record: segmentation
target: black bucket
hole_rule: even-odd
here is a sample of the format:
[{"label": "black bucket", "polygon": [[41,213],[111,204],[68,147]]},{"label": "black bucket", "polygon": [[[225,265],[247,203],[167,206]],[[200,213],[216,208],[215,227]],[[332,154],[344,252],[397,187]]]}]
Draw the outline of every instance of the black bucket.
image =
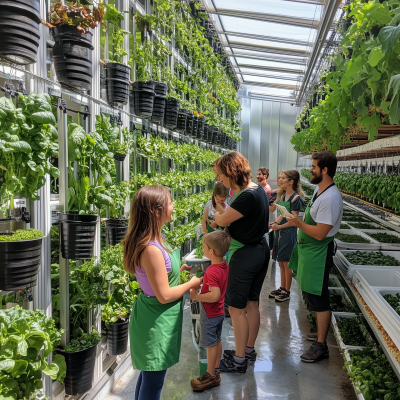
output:
[{"label": "black bucket", "polygon": [[108,354],[116,356],[124,354],[126,352],[128,344],[129,328],[129,317],[124,321],[120,319],[116,322],[110,324],[107,330],[107,340]]},{"label": "black bucket", "polygon": [[186,131],[187,121],[188,116],[190,112],[188,110],[184,109],[179,109],[178,114],[177,124],[177,128],[178,132],[184,133]]},{"label": "black bucket", "polygon": [[193,127],[191,137],[196,138],[197,138],[198,122],[199,118],[198,117],[194,117],[193,120]]},{"label": "black bucket", "polygon": [[204,123],[203,134],[203,140],[207,143],[209,143],[209,136],[210,126],[206,123]]},{"label": "black bucket", "polygon": [[117,63],[108,63],[105,68],[106,72],[106,87],[107,101],[110,103],[127,104],[129,97],[130,73],[130,67],[123,64]]},{"label": "black bucket", "polygon": [[114,154],[114,160],[123,162],[125,159],[127,154],[115,153]]},{"label": "black bucket", "polygon": [[172,97],[167,99],[166,100],[166,105],[164,117],[164,126],[169,129],[175,129],[177,126],[178,114],[180,102],[179,100]]},{"label": "black bucket", "polygon": [[193,120],[194,116],[193,116],[192,112],[188,111],[186,126],[185,133],[186,136],[192,136],[193,128]]},{"label": "black bucket", "polygon": [[3,57],[17,64],[24,65],[36,62],[40,35],[39,31],[40,17],[40,0],[34,0],[24,1],[22,0],[0,0],[0,13],[1,17],[0,24],[0,33],[1,37],[0,46],[0,57]]},{"label": "black bucket", "polygon": [[4,241],[0,241],[0,290],[5,291],[9,291],[24,290],[35,286],[41,260],[42,237],[38,239],[6,242]]},{"label": "black bucket", "polygon": [[133,91],[134,113],[138,116],[144,118],[148,118],[152,116],[154,103],[155,91],[155,82],[151,81],[143,82],[138,81],[133,84]]},{"label": "black bucket", "polygon": [[124,219],[118,219],[110,218],[105,221],[105,225],[106,239],[107,243],[111,246],[114,246],[119,243],[125,238],[128,228],[128,220]]},{"label": "black bucket", "polygon": [[196,136],[198,140],[203,140],[204,138],[204,129],[205,121],[204,117],[200,117],[196,119],[198,119],[197,128]]},{"label": "black bucket", "polygon": [[98,216],[96,215],[82,215],[71,213],[59,213],[59,231],[61,239],[61,250],[63,258],[76,260],[91,259],[93,255],[96,227]]},{"label": "black bucket", "polygon": [[91,389],[94,376],[94,371],[96,356],[96,345],[77,352],[66,352],[58,348],[56,352],[64,356],[67,368],[66,375],[64,381],[66,395],[82,395]]}]

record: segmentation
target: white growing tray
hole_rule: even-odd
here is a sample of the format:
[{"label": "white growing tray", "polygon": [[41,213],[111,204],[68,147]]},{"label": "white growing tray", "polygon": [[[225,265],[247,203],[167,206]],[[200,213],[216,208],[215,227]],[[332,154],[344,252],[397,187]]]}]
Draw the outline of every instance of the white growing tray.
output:
[{"label": "white growing tray", "polygon": [[335,284],[336,282],[336,286],[330,286],[328,287],[333,289],[342,287],[342,285],[339,280],[337,276],[333,274],[330,274],[329,276],[329,280],[334,282]]},{"label": "white growing tray", "polygon": [[[400,238],[400,233],[396,232],[397,231],[383,230],[358,230],[368,235],[369,234],[382,233],[386,233]],[[400,250],[400,243],[397,244],[393,243],[384,243],[378,242],[380,245],[380,249],[383,250]]]},{"label": "white growing tray", "polygon": [[[345,291],[343,287],[337,288],[332,288],[328,288],[331,295],[334,292],[341,295],[344,303],[352,303],[350,299]],[[332,314],[333,312],[339,316],[346,315],[351,315],[355,316],[356,315],[355,313],[347,312],[340,312],[333,310],[332,309]]]},{"label": "white growing tray", "polygon": [[[374,222],[368,221],[367,221],[363,223],[367,223],[371,225],[380,231],[384,230],[388,230],[388,228],[385,228],[385,227]],[[359,222],[345,222],[349,225],[354,229],[360,229],[357,225],[361,223]]]},{"label": "white growing tray", "polygon": [[353,229],[339,229],[339,233],[355,235],[359,235],[370,241],[367,243],[349,243],[341,241],[335,238],[334,240],[337,244],[337,248],[340,250],[380,250],[380,243],[373,239],[363,232],[359,230]]}]

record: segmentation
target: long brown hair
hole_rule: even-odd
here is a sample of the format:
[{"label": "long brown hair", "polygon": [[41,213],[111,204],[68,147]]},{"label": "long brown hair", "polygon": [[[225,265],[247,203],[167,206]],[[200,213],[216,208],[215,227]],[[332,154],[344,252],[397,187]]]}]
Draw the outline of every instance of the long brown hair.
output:
[{"label": "long brown hair", "polygon": [[216,206],[216,202],[215,197],[218,196],[224,197],[226,200],[227,196],[227,187],[226,189],[222,182],[217,182],[215,186],[214,187],[212,198],[212,204],[215,210]]},{"label": "long brown hair", "polygon": [[143,187],[136,192],[131,205],[130,218],[130,222],[127,235],[122,242],[124,248],[123,263],[125,271],[129,273],[134,273],[140,264],[140,256],[150,241],[154,238],[162,244],[164,241],[161,235],[161,215],[167,212],[168,204],[170,197],[170,193],[168,188],[161,185],[152,185]]},{"label": "long brown hair", "polygon": [[231,185],[232,183],[240,188],[247,187],[252,179],[250,165],[248,161],[241,153],[237,152],[232,152],[224,155],[217,159],[216,162],[217,170],[221,173],[229,178]]},{"label": "long brown hair", "polygon": [[[305,198],[305,194],[302,190],[300,180],[300,175],[298,171],[293,169],[291,170],[284,170],[280,171],[278,175],[281,174],[285,175],[288,179],[289,180],[293,180],[293,184],[292,187],[294,191],[304,199]],[[276,202],[277,202],[282,198],[285,191],[281,186],[278,190]]]}]

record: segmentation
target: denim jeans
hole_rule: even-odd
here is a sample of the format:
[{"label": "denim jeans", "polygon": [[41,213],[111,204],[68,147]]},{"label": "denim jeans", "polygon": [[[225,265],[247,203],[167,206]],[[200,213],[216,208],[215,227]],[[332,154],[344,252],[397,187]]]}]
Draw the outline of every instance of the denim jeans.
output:
[{"label": "denim jeans", "polygon": [[166,369],[161,371],[141,371],[137,381],[135,393],[135,400],[160,400],[162,390],[166,373]]}]

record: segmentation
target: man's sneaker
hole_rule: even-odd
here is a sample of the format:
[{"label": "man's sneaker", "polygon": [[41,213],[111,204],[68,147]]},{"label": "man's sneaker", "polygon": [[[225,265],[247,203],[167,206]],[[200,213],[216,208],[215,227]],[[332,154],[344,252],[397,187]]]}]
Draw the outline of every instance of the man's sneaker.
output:
[{"label": "man's sneaker", "polygon": [[192,380],[191,382],[191,386],[193,390],[194,391],[199,392],[216,387],[220,385],[221,379],[220,373],[216,373],[216,375],[212,376],[206,371],[203,375],[199,377]]},{"label": "man's sneaker", "polygon": [[[257,354],[255,350],[253,348],[252,352],[248,353],[245,353],[245,358],[250,362],[255,362],[256,360]],[[223,357],[226,358],[234,358],[232,357],[236,354],[235,350],[225,350],[223,354]]]},{"label": "man's sneaker", "polygon": [[316,340],[317,342],[317,334],[307,334],[306,337],[307,340],[315,342]]},{"label": "man's sneaker", "polygon": [[290,291],[281,291],[280,294],[275,297],[275,300],[280,302],[284,302],[285,301],[290,300]]},{"label": "man's sneaker", "polygon": [[221,361],[219,369],[220,372],[231,373],[246,373],[248,364],[248,360],[247,359],[241,364],[234,361],[233,357],[231,358],[225,358]]},{"label": "man's sneaker", "polygon": [[284,288],[280,287],[280,288],[269,292],[269,297],[274,298],[279,295],[280,295],[282,290],[284,290]]},{"label": "man's sneaker", "polygon": [[329,351],[328,347],[326,343],[322,343],[315,341],[312,345],[309,350],[305,351],[300,357],[301,361],[308,363],[314,363],[324,358],[329,357]]}]

